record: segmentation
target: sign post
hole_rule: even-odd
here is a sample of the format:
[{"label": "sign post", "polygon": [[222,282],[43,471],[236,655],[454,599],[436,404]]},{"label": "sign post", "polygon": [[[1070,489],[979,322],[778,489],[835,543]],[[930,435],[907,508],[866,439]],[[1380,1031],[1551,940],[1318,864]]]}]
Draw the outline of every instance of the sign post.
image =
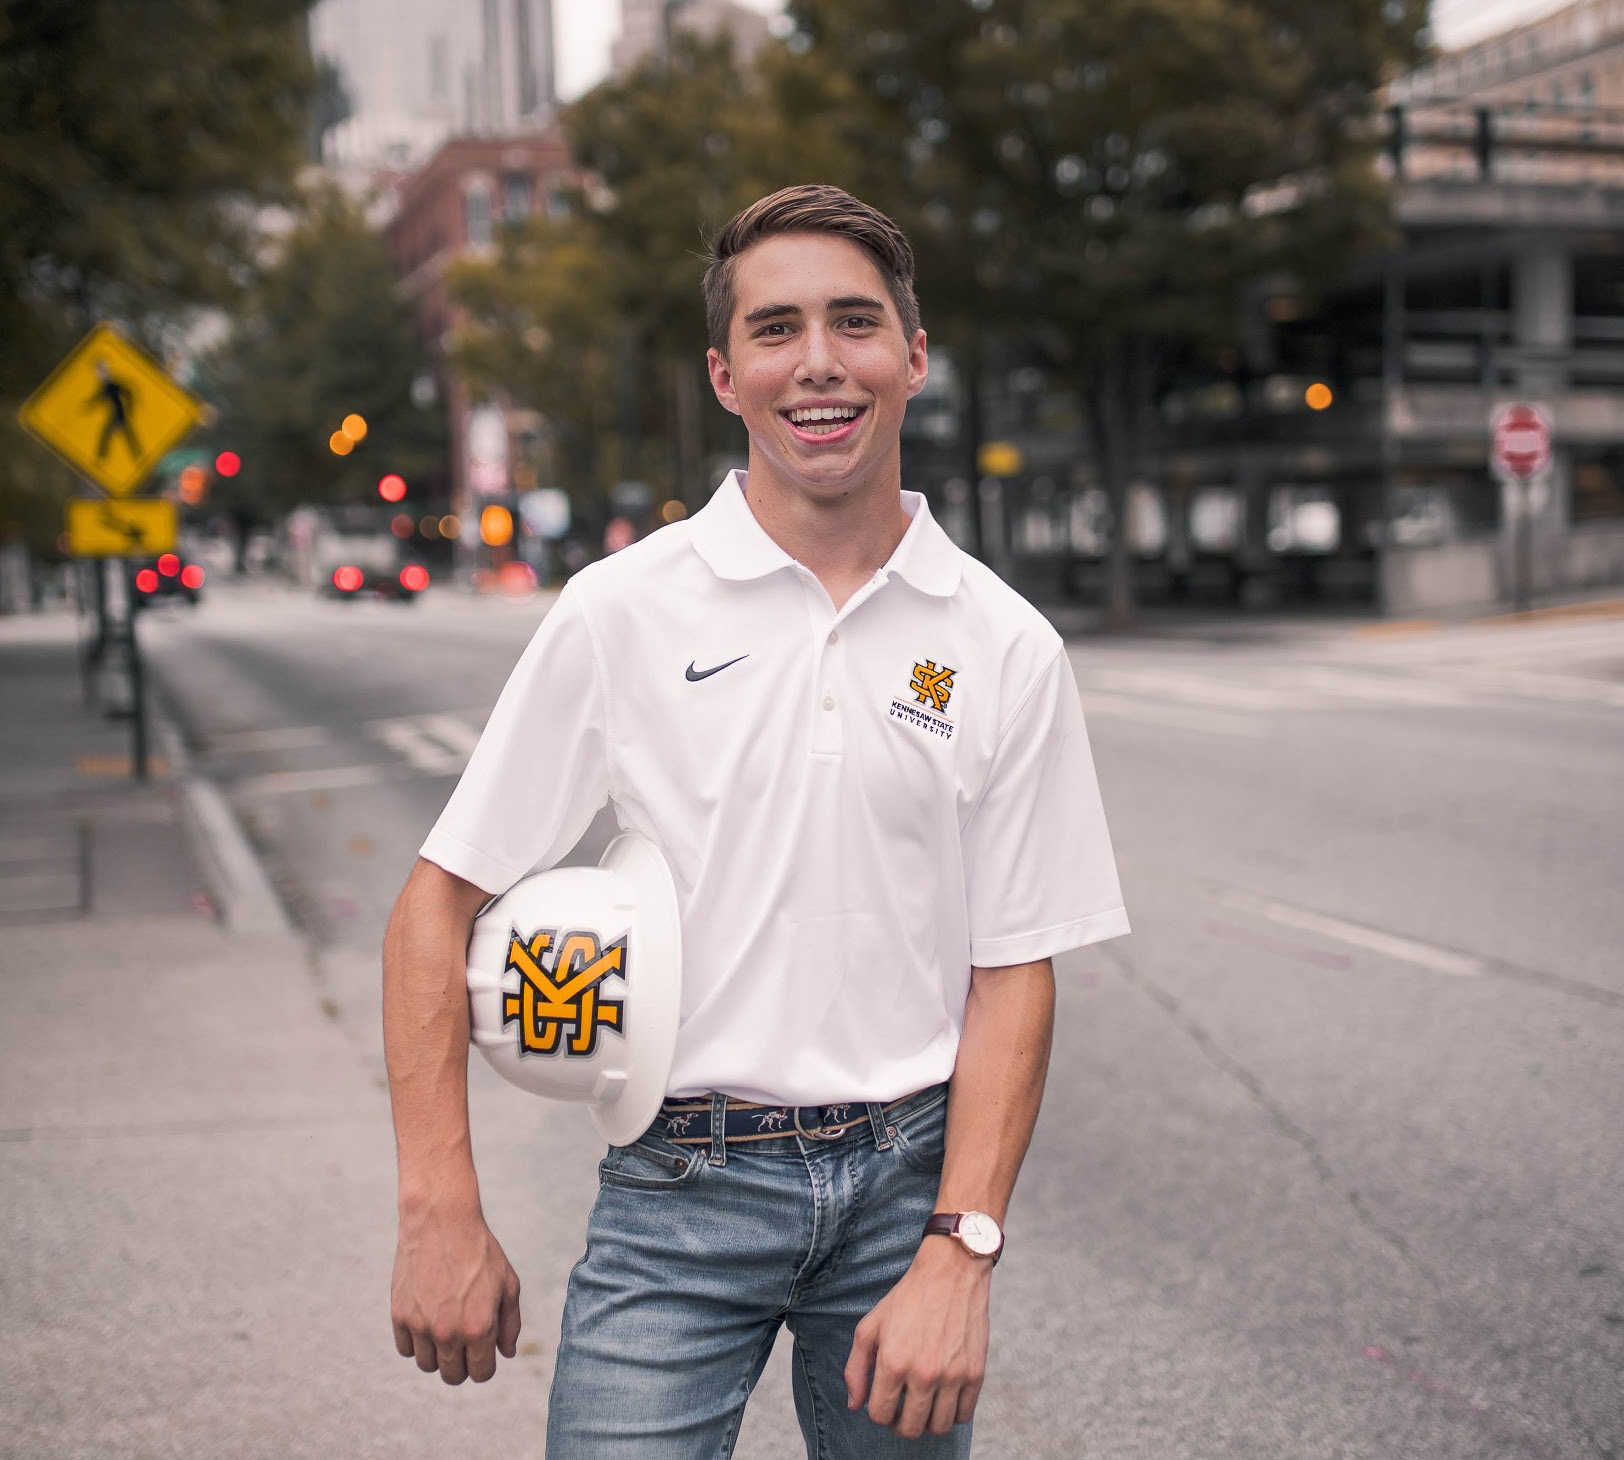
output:
[{"label": "sign post", "polygon": [[1491,455],[1495,466],[1518,483],[1513,498],[1516,515],[1514,607],[1519,613],[1527,610],[1530,603],[1533,499],[1532,481],[1550,466],[1553,425],[1547,412],[1537,405],[1517,401],[1497,409],[1491,428]]},{"label": "sign post", "polygon": [[[19,422],[76,473],[99,488],[107,497],[74,500],[67,507],[67,537],[71,553],[93,561],[96,578],[97,630],[85,660],[100,669],[114,642],[127,658],[133,738],[132,773],[142,781],[148,775],[143,678],[135,630],[136,595],[129,560],[173,550],[176,536],[176,514],[173,502],[133,497],[161,460],[193,428],[206,410],[202,402],[174,382],[155,360],[107,322],[91,330],[20,407]],[[123,613],[115,625],[108,611],[106,559],[122,559]]]}]

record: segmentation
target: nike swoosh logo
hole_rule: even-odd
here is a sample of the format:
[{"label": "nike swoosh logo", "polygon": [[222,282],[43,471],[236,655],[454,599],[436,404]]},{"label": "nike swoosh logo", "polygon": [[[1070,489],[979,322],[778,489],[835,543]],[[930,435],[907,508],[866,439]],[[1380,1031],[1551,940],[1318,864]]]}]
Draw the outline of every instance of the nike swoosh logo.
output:
[{"label": "nike swoosh logo", "polygon": [[746,654],[709,669],[697,671],[692,660],[685,671],[686,679],[692,682],[697,682],[717,673],[749,656]]}]

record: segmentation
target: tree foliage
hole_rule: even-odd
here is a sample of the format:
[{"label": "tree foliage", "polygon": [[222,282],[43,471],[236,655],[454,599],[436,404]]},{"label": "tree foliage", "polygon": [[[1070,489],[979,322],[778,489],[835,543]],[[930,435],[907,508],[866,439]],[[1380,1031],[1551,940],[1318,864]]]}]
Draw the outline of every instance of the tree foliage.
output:
[{"label": "tree foliage", "polygon": [[[395,290],[387,247],[357,207],[335,188],[323,187],[310,194],[294,229],[276,246],[275,257],[250,293],[238,324],[224,346],[202,362],[200,383],[218,411],[205,439],[242,457],[241,475],[218,489],[233,512],[245,519],[265,520],[303,502],[377,501],[376,482],[388,472],[402,475],[418,497],[445,493],[446,459],[443,412],[414,403],[413,382],[427,370],[426,351],[417,334],[411,307]],[[329,447],[329,437],[352,411],[367,421],[367,435],[351,454],[339,457]]]},{"label": "tree foliage", "polygon": [[701,290],[707,238],[741,206],[788,183],[853,173],[852,161],[832,139],[791,126],[761,73],[739,65],[726,38],[708,39],[679,31],[669,59],[654,57],[626,76],[603,83],[578,101],[563,118],[575,160],[595,181],[575,199],[574,217],[511,236],[495,259],[459,270],[453,292],[470,319],[457,348],[459,365],[475,388],[501,393],[548,416],[568,448],[555,462],[562,485],[606,487],[621,478],[645,479],[663,491],[695,500],[704,489],[702,462],[715,450],[738,441],[736,428],[712,401],[704,378],[705,326]]},{"label": "tree foliage", "polygon": [[187,309],[231,298],[251,265],[257,207],[286,197],[308,141],[307,105],[314,77],[301,30],[309,0],[264,0],[252,6],[223,6],[215,0],[146,0],[137,8],[111,0],[5,0],[0,7],[0,340],[0,518],[43,551],[60,530],[60,499],[73,489],[72,479],[14,426],[15,408],[91,324],[110,317],[156,346]]},{"label": "tree foliage", "polygon": [[[1386,191],[1374,168],[1371,115],[1378,86],[1414,52],[1425,9],[1420,0],[966,0],[922,9],[903,0],[791,0],[800,66],[857,85],[861,107],[826,113],[834,126],[865,126],[876,140],[870,197],[909,223],[921,255],[921,282],[927,308],[939,297],[961,333],[988,319],[1039,344],[1084,397],[1100,474],[1121,519],[1127,485],[1144,456],[1158,391],[1188,351],[1236,339],[1245,287],[1266,279],[1309,295],[1339,279],[1357,252],[1381,240],[1388,224]],[[1111,608],[1119,623],[1131,611],[1126,535],[1118,532],[1113,557]]]}]

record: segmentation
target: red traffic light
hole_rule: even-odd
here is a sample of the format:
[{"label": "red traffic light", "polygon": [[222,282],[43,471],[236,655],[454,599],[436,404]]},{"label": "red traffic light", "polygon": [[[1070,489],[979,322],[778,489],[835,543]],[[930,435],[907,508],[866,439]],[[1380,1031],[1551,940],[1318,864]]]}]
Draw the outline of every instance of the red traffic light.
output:
[{"label": "red traffic light", "polygon": [[200,588],[205,580],[205,573],[203,568],[196,564],[188,564],[181,570],[180,581],[186,589],[194,591]]},{"label": "red traffic light", "polygon": [[407,484],[401,476],[392,473],[383,477],[378,484],[378,492],[384,500],[392,503],[401,501],[407,493]]},{"label": "red traffic light", "polygon": [[157,573],[150,568],[144,568],[137,573],[135,579],[136,588],[143,594],[152,594],[158,590],[159,580]]},{"label": "red traffic light", "polygon": [[241,460],[237,453],[229,451],[223,451],[215,458],[215,468],[219,475],[226,478],[234,477],[239,473],[241,466]]},{"label": "red traffic light", "polygon": [[159,557],[156,565],[159,573],[166,577],[174,577],[180,572],[181,564],[179,557],[173,553],[165,553]]}]

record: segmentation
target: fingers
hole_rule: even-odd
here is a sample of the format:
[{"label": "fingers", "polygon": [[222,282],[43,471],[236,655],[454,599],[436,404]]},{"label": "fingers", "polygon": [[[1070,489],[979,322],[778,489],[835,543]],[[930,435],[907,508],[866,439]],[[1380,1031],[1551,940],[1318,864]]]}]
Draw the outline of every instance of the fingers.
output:
[{"label": "fingers", "polygon": [[922,1435],[931,1416],[938,1390],[933,1384],[922,1383],[915,1386],[905,1387],[902,1391],[902,1400],[899,1413],[893,1428],[905,1439],[917,1439]]},{"label": "fingers", "polygon": [[502,1356],[512,1359],[516,1354],[521,1324],[519,1296],[520,1292],[517,1276],[512,1276],[510,1287],[505,1291],[498,1313],[496,1332],[497,1347]]},{"label": "fingers", "polygon": [[484,1383],[494,1376],[497,1366],[497,1351],[493,1340],[487,1337],[468,1345],[465,1356],[466,1375],[476,1383]]},{"label": "fingers", "polygon": [[868,1399],[868,1413],[871,1420],[883,1426],[891,1426],[898,1421],[904,1397],[902,1375],[882,1361],[875,1366],[871,1389]]},{"label": "fingers", "polygon": [[[454,1342],[435,1342],[438,1359],[438,1369],[443,1382],[449,1385],[460,1385],[468,1376],[466,1350],[462,1344]],[[494,1370],[494,1357],[491,1364]]]},{"label": "fingers", "polygon": [[946,1436],[958,1420],[959,1411],[962,1405],[962,1390],[944,1384],[936,1390],[926,1426],[932,1435]]},{"label": "fingers", "polygon": [[393,1326],[397,1352],[400,1356],[409,1358],[414,1356],[414,1342],[410,1329],[403,1323],[395,1322]]},{"label": "fingers", "polygon": [[426,1373],[434,1373],[438,1368],[438,1360],[434,1343],[426,1334],[412,1333],[412,1340],[416,1363],[420,1370]]},{"label": "fingers", "polygon": [[859,1410],[869,1398],[869,1390],[877,1341],[877,1332],[874,1326],[865,1319],[855,1329],[853,1345],[843,1374],[848,1396],[848,1409]]}]

